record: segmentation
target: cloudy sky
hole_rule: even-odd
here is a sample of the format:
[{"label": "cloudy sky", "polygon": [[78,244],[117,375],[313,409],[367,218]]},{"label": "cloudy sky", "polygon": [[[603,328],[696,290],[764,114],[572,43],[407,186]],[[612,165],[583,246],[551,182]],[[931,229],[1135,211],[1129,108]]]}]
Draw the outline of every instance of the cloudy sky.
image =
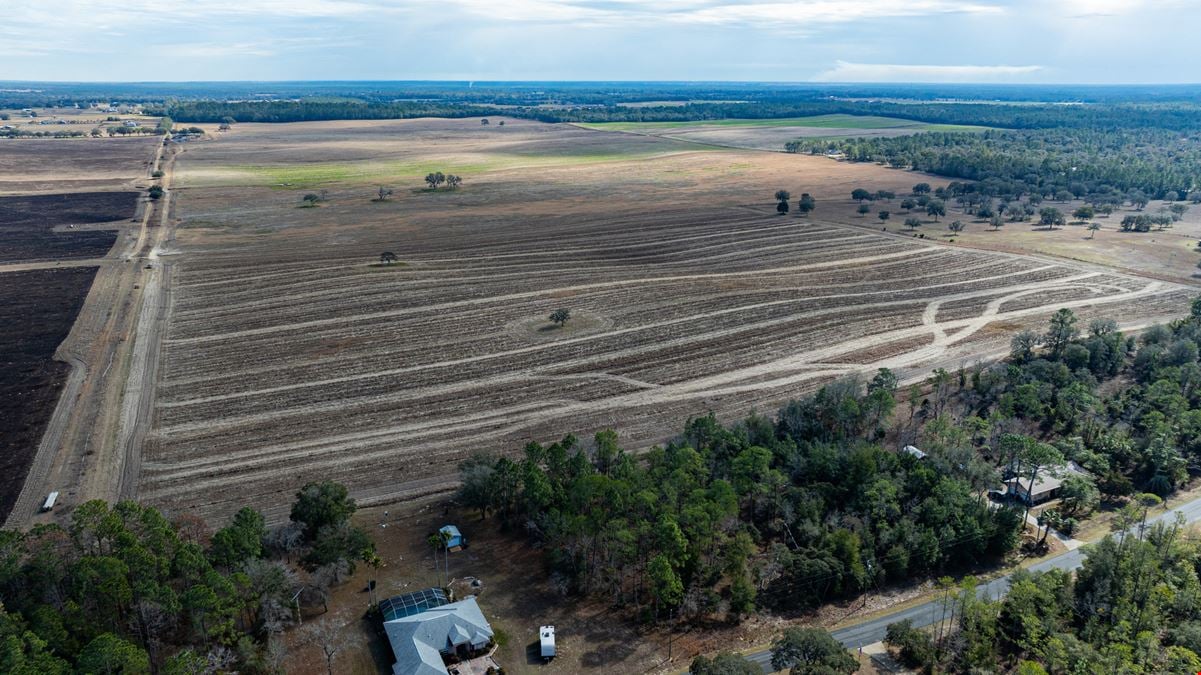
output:
[{"label": "cloudy sky", "polygon": [[760,81],[1157,83],[1201,81],[1193,69],[1201,54],[1195,32],[1201,24],[1201,0],[245,0],[4,0],[0,32],[0,79],[49,80],[296,80],[331,79],[446,80],[741,80]]}]

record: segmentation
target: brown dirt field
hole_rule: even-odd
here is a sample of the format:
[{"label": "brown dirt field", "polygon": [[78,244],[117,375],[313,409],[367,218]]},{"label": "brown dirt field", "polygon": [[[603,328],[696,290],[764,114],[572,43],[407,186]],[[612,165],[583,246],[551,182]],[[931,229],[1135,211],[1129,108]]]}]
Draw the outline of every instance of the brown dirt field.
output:
[{"label": "brown dirt field", "polygon": [[69,192],[126,190],[151,173],[149,162],[153,159],[156,146],[162,142],[160,137],[137,138],[65,139],[0,139],[0,194],[31,194]]},{"label": "brown dirt field", "polygon": [[117,223],[107,229],[96,227],[74,227],[78,225],[94,225],[132,218],[135,214],[140,194],[136,192],[99,192],[0,197],[0,262],[31,260],[53,260],[103,257],[117,239]]},{"label": "brown dirt field", "polygon": [[[1003,350],[1013,329],[1041,325],[1057,307],[1116,313],[1135,323],[1184,313],[1190,293],[1183,287],[1088,266],[971,249],[870,230],[842,214],[854,186],[904,191],[927,176],[817,157],[707,148],[670,140],[516,120],[482,128],[476,119],[407,121],[245,125],[190,146],[178,162],[173,201],[181,226],[161,257],[171,268],[171,294],[137,496],[161,506],[219,518],[250,502],[278,520],[297,486],[318,476],[345,482],[363,504],[377,504],[451,487],[458,462],[472,451],[515,451],[527,441],[614,427],[631,449],[664,441],[690,416],[710,410],[725,419],[775,407],[840,375],[887,365],[907,379]],[[811,218],[775,216],[771,194],[778,188],[814,193],[820,206]],[[465,183],[458,191],[422,189],[421,176],[432,170],[463,173]],[[582,320],[562,331],[533,331],[559,306],[569,306]],[[298,208],[303,193],[324,190],[329,199],[317,208]],[[384,250],[395,252],[405,265],[374,266]],[[379,184],[396,189],[389,202],[372,202]]]},{"label": "brown dirt field", "polygon": [[0,274],[0,419],[4,420],[0,427],[0,522],[6,517],[17,497],[69,370],[67,364],[53,360],[54,353],[71,328],[98,270],[94,267],[75,268],[33,270]]}]

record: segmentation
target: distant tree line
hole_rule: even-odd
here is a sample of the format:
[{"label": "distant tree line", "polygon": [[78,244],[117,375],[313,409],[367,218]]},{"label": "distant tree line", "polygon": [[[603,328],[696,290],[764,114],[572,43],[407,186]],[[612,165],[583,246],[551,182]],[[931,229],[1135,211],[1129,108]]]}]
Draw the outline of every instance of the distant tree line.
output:
[{"label": "distant tree line", "polygon": [[977,133],[928,132],[890,138],[861,138],[837,140],[803,139],[788,143],[789,151],[816,154],[837,152],[849,161],[872,162],[950,177],[988,182],[1008,194],[1036,193],[1049,198],[1061,193],[1080,198],[1095,195],[1125,194],[1137,190],[1157,200],[1173,195],[1179,198],[1201,188],[1201,138],[1196,129],[1183,130],[1126,124],[1114,127],[1045,129],[1041,130],[996,130]]}]

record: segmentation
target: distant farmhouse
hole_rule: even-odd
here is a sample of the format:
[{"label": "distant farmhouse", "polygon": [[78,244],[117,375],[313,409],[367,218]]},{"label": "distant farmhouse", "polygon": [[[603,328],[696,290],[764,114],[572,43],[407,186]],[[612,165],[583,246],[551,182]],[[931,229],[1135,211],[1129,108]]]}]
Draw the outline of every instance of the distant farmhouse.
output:
[{"label": "distant farmhouse", "polygon": [[1006,489],[1006,494],[1031,506],[1041,504],[1059,496],[1063,481],[1067,476],[1074,474],[1088,476],[1087,472],[1074,462],[1069,462],[1065,465],[1047,467],[1039,470],[1036,474],[1032,487],[1029,475],[1011,478],[1005,481]]},{"label": "distant farmhouse", "polygon": [[457,602],[449,602],[442,589],[431,588],[425,590],[394,597],[380,603],[384,628],[396,659],[393,669],[394,675],[449,675],[445,663],[447,659],[454,661],[470,659],[479,656],[493,644],[494,633],[473,596]]}]

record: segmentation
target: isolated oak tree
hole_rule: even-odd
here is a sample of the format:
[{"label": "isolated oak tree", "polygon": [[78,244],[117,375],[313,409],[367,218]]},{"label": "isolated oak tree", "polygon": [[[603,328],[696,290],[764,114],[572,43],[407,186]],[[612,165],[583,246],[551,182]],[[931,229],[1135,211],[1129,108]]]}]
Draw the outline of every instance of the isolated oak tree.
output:
[{"label": "isolated oak tree", "polygon": [[462,182],[462,178],[460,176],[452,174],[446,175],[446,181],[448,188],[452,190],[457,189]]},{"label": "isolated oak tree", "polygon": [[961,221],[956,220],[948,224],[948,230],[956,234],[961,232],[965,229],[966,225]]},{"label": "isolated oak tree", "polygon": [[803,193],[798,203],[798,209],[802,216],[806,216],[816,208],[816,200],[808,193]]},{"label": "isolated oak tree", "polygon": [[904,221],[904,225],[912,230],[915,230],[923,224],[919,218],[912,218],[908,218]]},{"label": "isolated oak tree", "polygon": [[878,212],[878,217],[882,222],[886,222],[890,218],[891,214],[888,210],[882,210]]},{"label": "isolated oak tree", "polygon": [[861,218],[865,216],[871,211],[871,206],[866,203],[862,203],[857,207],[857,211]]},{"label": "isolated oak tree", "polygon": [[873,193],[863,188],[857,188],[852,191],[852,199],[861,203],[867,201],[874,199]]},{"label": "isolated oak tree", "polygon": [[560,327],[563,327],[571,317],[570,309],[565,308],[560,308],[553,311],[549,317],[550,321]]},{"label": "isolated oak tree", "polygon": [[777,190],[774,196],[777,201],[777,212],[781,215],[787,214],[789,210],[789,201],[791,197],[790,193],[785,190]]},{"label": "isolated oak tree", "polygon": [[381,263],[386,264],[391,264],[397,262],[397,256],[393,252],[389,251],[385,251],[380,254],[379,258]]}]

